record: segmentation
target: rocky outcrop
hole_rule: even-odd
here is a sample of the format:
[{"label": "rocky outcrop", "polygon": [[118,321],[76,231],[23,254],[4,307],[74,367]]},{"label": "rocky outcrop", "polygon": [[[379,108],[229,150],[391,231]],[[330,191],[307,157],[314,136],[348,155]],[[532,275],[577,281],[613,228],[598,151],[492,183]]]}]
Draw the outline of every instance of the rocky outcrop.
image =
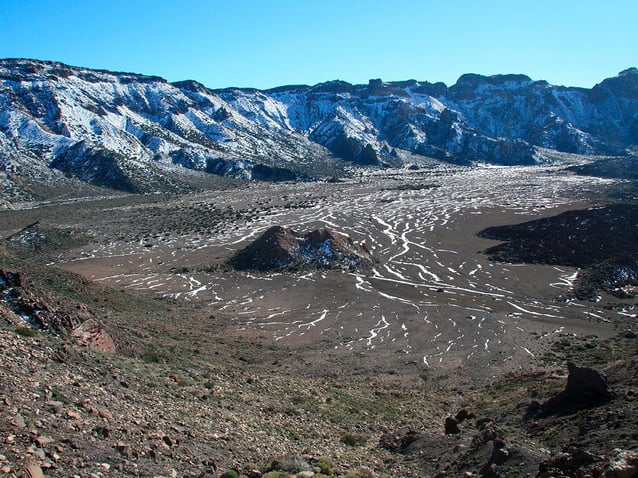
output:
[{"label": "rocky outcrop", "polygon": [[575,413],[581,410],[601,405],[613,399],[614,395],[610,389],[605,374],[595,369],[587,367],[580,367],[570,361],[567,365],[569,373],[565,389],[542,404],[534,401],[530,404],[526,413],[526,419],[533,419],[555,415],[565,415]]},{"label": "rocky outcrop", "polygon": [[92,318],[89,318],[71,330],[69,336],[79,344],[95,350],[98,350],[103,352],[114,353],[116,349],[114,342],[107,332],[103,324]]},{"label": "rocky outcrop", "polygon": [[230,262],[233,267],[239,270],[273,271],[282,270],[317,269],[359,270],[368,268],[372,263],[372,256],[364,244],[355,243],[350,237],[325,229],[319,229],[309,232],[302,236],[291,229],[280,226],[273,226],[266,231],[257,239],[234,255]]},{"label": "rocky outcrop", "polygon": [[51,293],[40,290],[31,284],[26,274],[22,272],[12,272],[0,268],[0,304],[5,312],[1,315],[6,320],[13,323],[17,326],[25,326],[63,337],[67,337],[79,344],[98,351],[113,353],[116,349],[115,344],[98,318],[84,305],[59,297],[54,297]]},{"label": "rocky outcrop", "polygon": [[547,460],[540,464],[537,478],[568,477],[586,477],[590,476],[604,478],[633,478],[638,476],[638,452],[619,449],[614,449],[610,455],[598,455],[590,453],[579,447],[567,447],[564,451]]},{"label": "rocky outcrop", "polygon": [[378,444],[383,448],[393,453],[406,453],[411,445],[418,440],[423,437],[423,433],[412,427],[405,427],[395,431],[383,434]]}]

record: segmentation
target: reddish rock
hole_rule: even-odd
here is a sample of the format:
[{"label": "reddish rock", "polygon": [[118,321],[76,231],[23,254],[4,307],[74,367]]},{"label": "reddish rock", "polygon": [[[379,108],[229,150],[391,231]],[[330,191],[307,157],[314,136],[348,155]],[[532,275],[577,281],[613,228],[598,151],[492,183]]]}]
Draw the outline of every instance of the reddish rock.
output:
[{"label": "reddish rock", "polygon": [[70,336],[79,344],[101,352],[114,353],[116,348],[113,341],[106,331],[103,325],[99,322],[93,319],[88,319],[72,330]]}]

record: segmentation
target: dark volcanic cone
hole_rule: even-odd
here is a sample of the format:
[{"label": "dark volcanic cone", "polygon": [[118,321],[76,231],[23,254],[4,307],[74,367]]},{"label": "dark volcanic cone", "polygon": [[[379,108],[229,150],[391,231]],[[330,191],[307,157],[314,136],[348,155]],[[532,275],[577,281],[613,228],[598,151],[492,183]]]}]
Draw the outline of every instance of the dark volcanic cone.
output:
[{"label": "dark volcanic cone", "polygon": [[298,269],[325,269],[358,270],[369,267],[372,262],[372,258],[365,245],[356,243],[350,238],[344,235],[333,232],[327,229],[318,229],[301,236],[291,229],[280,226],[273,226],[260,237],[239,252],[231,259],[230,264],[238,270],[249,270],[270,271]]},{"label": "dark volcanic cone", "polygon": [[279,226],[274,226],[270,228],[256,240],[235,255],[231,261],[232,266],[240,270],[259,270],[266,271],[286,268],[295,262],[295,257],[298,247],[298,241],[296,233],[292,230]]}]

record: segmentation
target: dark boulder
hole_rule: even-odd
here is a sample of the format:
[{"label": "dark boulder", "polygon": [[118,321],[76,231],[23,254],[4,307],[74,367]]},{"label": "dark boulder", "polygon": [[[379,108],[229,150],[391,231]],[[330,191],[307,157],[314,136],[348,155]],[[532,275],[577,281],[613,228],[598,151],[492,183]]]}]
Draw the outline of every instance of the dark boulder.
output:
[{"label": "dark boulder", "polygon": [[609,388],[606,376],[601,372],[595,369],[587,367],[580,367],[571,362],[567,364],[569,373],[565,389],[544,403],[532,402],[526,411],[526,419],[537,418],[552,415],[565,415],[574,413],[580,410],[595,407],[605,403],[615,397]]},{"label": "dark boulder", "polygon": [[444,426],[445,434],[459,434],[461,431],[458,426],[458,422],[454,417],[450,416],[448,416],[445,420]]},{"label": "dark boulder", "polygon": [[396,431],[384,434],[381,438],[379,443],[382,448],[394,453],[405,453],[411,445],[419,439],[422,435],[419,431],[411,427],[405,427]]}]

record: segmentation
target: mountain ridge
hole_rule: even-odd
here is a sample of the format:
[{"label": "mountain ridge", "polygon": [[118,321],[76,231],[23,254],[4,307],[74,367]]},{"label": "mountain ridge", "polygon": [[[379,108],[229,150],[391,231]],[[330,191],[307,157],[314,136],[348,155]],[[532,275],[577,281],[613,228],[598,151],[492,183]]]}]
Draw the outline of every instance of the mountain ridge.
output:
[{"label": "mountain ridge", "polygon": [[62,63],[23,59],[0,59],[0,180],[5,198],[30,198],[30,194],[17,179],[48,183],[73,178],[89,184],[136,193],[184,188],[179,177],[186,169],[243,179],[292,180],[331,176],[343,166],[403,167],[428,158],[462,164],[481,162],[509,165],[542,163],[546,160],[543,149],[580,154],[621,155],[638,143],[638,69],[631,67],[589,89],[553,85],[521,74],[485,75],[464,74],[452,85],[411,80],[388,82],[373,78],[368,84],[354,85],[338,79],[314,85],[286,85],[269,89],[237,88],[210,89],[195,80],[169,82],[161,77],[68,66]]}]

